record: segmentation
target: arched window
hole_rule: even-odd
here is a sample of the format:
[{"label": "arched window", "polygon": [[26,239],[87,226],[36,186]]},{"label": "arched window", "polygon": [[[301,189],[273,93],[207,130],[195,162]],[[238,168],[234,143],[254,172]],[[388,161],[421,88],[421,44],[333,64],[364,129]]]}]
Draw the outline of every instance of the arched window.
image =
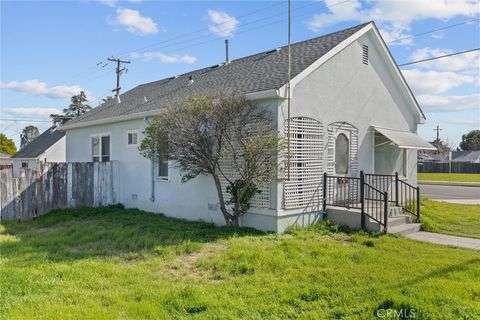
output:
[{"label": "arched window", "polygon": [[337,137],[335,141],[335,170],[336,174],[347,174],[349,170],[349,141],[346,135],[341,132]]}]

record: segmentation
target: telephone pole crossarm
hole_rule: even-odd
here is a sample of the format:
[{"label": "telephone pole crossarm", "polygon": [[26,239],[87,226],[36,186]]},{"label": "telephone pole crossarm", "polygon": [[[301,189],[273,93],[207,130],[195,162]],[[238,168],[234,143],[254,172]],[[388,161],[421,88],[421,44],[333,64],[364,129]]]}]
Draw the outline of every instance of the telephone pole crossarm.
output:
[{"label": "telephone pole crossarm", "polygon": [[119,96],[121,87],[120,86],[120,76],[124,71],[126,72],[128,71],[125,67],[121,68],[121,64],[130,64],[130,61],[122,60],[121,59],[112,57],[113,58],[108,58],[108,61],[116,62],[117,64],[116,71],[116,88],[112,90],[112,92],[116,92],[115,96],[117,97]]}]

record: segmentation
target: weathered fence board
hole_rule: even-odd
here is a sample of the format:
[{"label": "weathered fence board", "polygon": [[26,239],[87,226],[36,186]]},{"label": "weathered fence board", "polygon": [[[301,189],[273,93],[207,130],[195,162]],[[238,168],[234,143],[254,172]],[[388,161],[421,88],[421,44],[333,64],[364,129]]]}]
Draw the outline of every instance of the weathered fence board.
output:
[{"label": "weathered fence board", "polygon": [[[418,164],[417,168],[419,173],[449,173],[449,162],[424,162]],[[451,173],[480,173],[480,163],[453,162],[451,164]]]},{"label": "weathered fence board", "polygon": [[0,199],[1,203],[0,220],[27,220],[46,213],[53,209],[70,208],[89,206],[99,206],[117,203],[120,199],[117,197],[119,185],[117,162],[78,163],[48,163],[38,171],[22,168],[19,177],[14,177],[12,168],[7,168],[0,170]]}]

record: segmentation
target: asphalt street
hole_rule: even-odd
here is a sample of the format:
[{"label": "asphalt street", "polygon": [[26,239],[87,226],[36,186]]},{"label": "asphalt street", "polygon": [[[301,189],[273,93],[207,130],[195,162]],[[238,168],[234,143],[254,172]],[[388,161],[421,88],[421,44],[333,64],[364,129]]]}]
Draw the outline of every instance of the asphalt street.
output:
[{"label": "asphalt street", "polygon": [[426,196],[433,200],[439,200],[449,202],[461,203],[470,204],[480,204],[480,187],[462,186],[440,185],[434,185],[420,184],[421,194]]}]

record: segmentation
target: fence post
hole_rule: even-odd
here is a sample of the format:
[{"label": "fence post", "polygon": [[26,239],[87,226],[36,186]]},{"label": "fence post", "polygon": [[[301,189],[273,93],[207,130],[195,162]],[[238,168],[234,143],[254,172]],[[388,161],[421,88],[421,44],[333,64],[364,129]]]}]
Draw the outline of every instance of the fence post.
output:
[{"label": "fence post", "polygon": [[395,172],[395,204],[398,208],[399,204],[399,177],[398,172]]},{"label": "fence post", "polygon": [[327,198],[327,174],[328,173],[324,172],[323,177],[323,213],[324,218],[326,218],[326,214]]},{"label": "fence post", "polygon": [[417,206],[418,222],[418,223],[422,222],[420,220],[420,187],[417,186],[416,191],[416,195],[417,201],[416,206]]},{"label": "fence post", "polygon": [[361,225],[362,229],[365,229],[365,212],[364,208],[365,204],[364,189],[364,174],[363,170],[361,171],[360,172],[360,192],[361,210]]},{"label": "fence post", "polygon": [[385,191],[384,196],[384,231],[387,232],[388,222],[388,210],[389,212],[388,205],[388,193],[389,192]]}]

